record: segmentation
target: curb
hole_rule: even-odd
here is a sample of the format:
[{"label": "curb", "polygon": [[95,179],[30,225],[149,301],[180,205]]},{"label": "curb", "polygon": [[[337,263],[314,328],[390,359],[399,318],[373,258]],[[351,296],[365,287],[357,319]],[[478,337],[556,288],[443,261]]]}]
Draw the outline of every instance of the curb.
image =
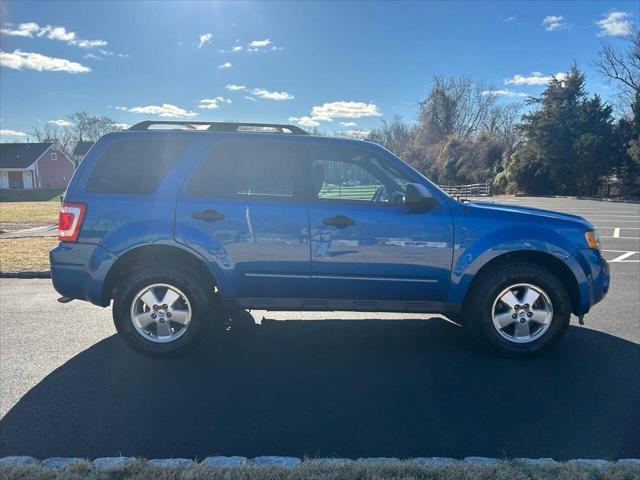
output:
[{"label": "curb", "polygon": [[34,279],[51,278],[51,271],[38,271],[6,272],[0,271],[0,278],[6,278],[29,279]]},{"label": "curb", "polygon": [[[355,460],[343,458],[303,458],[284,456],[261,456],[249,459],[241,456],[210,456],[200,461],[184,458],[163,458],[146,460],[147,465],[159,468],[181,469],[196,465],[211,467],[240,467],[244,466],[294,468],[302,465],[343,466],[357,464],[368,466],[411,464],[428,467],[443,468],[455,465],[470,465],[489,468],[497,467],[509,461],[505,459],[473,456],[457,459],[445,457],[421,457],[409,459],[402,459],[391,457],[377,457],[359,458]],[[629,458],[610,461],[602,459],[572,459],[562,463],[551,458],[514,458],[513,462],[539,467],[557,466],[562,464],[573,465],[596,470],[601,470],[615,465],[640,466],[640,459]],[[0,469],[27,466],[38,466],[49,469],[58,469],[89,462],[85,459],[74,457],[51,457],[41,461],[31,456],[7,456],[0,459]],[[117,469],[138,460],[133,457],[99,457],[90,462],[90,467],[99,470]]]}]

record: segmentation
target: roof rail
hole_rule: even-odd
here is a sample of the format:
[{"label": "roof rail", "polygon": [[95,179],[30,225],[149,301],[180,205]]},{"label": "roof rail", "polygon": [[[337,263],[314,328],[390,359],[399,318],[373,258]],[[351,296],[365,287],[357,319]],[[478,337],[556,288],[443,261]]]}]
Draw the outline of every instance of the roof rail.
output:
[{"label": "roof rail", "polygon": [[294,125],[282,124],[258,123],[236,122],[217,122],[195,121],[142,121],[130,127],[128,131],[147,131],[153,125],[171,125],[182,126],[186,128],[195,130],[197,125],[208,125],[207,131],[222,132],[236,132],[245,127],[252,127],[268,129],[274,129],[279,133],[288,133],[296,135],[309,135],[306,131]]}]

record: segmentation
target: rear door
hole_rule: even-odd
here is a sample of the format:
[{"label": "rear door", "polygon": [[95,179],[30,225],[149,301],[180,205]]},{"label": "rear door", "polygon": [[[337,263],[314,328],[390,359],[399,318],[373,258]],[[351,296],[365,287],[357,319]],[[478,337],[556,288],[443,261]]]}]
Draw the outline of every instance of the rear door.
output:
[{"label": "rear door", "polygon": [[446,205],[430,210],[417,210],[403,204],[406,183],[423,181],[420,177],[396,166],[382,154],[378,155],[366,148],[313,146],[310,151],[311,174],[313,179],[312,196],[308,204],[311,233],[311,271],[315,289],[328,298],[358,301],[363,308],[367,308],[365,300],[370,300],[370,308],[387,308],[382,302],[403,302],[389,307],[405,310],[425,308],[420,303],[443,301],[448,291],[453,245],[453,229],[451,213]]},{"label": "rear door", "polygon": [[225,296],[237,298],[288,298],[309,296],[309,232],[302,177],[306,151],[289,142],[270,139],[245,138],[246,134],[237,134],[239,138],[217,141],[211,152],[194,171],[179,197],[176,212],[176,240],[197,250],[212,263],[222,279]]}]

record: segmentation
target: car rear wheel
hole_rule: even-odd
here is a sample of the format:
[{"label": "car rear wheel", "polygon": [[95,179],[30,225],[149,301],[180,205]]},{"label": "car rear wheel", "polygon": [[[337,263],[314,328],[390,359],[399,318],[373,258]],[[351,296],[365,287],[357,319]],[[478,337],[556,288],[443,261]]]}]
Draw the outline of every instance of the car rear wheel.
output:
[{"label": "car rear wheel", "polygon": [[192,349],[204,336],[210,324],[216,321],[213,287],[207,288],[207,283],[183,268],[171,266],[144,268],[133,274],[122,287],[116,290],[113,307],[113,317],[116,328],[123,339],[130,347],[142,354],[157,357],[168,357],[181,355]]},{"label": "car rear wheel", "polygon": [[571,312],[570,300],[566,290],[557,277],[545,267],[527,262],[518,262],[510,265],[503,264],[483,274],[474,284],[470,293],[470,298],[465,307],[466,322],[472,335],[479,343],[500,353],[523,356],[550,349],[562,338],[569,324]]}]

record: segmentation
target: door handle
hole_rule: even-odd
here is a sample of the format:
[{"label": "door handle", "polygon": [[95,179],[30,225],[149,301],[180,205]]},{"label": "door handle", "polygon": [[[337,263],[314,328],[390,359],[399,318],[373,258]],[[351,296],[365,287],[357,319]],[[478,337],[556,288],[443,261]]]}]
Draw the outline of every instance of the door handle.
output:
[{"label": "door handle", "polygon": [[206,209],[206,210],[195,212],[191,214],[191,217],[198,220],[202,220],[208,222],[213,222],[224,219],[225,215],[213,209]]},{"label": "door handle", "polygon": [[339,216],[323,218],[322,222],[323,224],[333,226],[341,229],[356,224],[356,221],[350,218],[343,215],[337,215]]}]

